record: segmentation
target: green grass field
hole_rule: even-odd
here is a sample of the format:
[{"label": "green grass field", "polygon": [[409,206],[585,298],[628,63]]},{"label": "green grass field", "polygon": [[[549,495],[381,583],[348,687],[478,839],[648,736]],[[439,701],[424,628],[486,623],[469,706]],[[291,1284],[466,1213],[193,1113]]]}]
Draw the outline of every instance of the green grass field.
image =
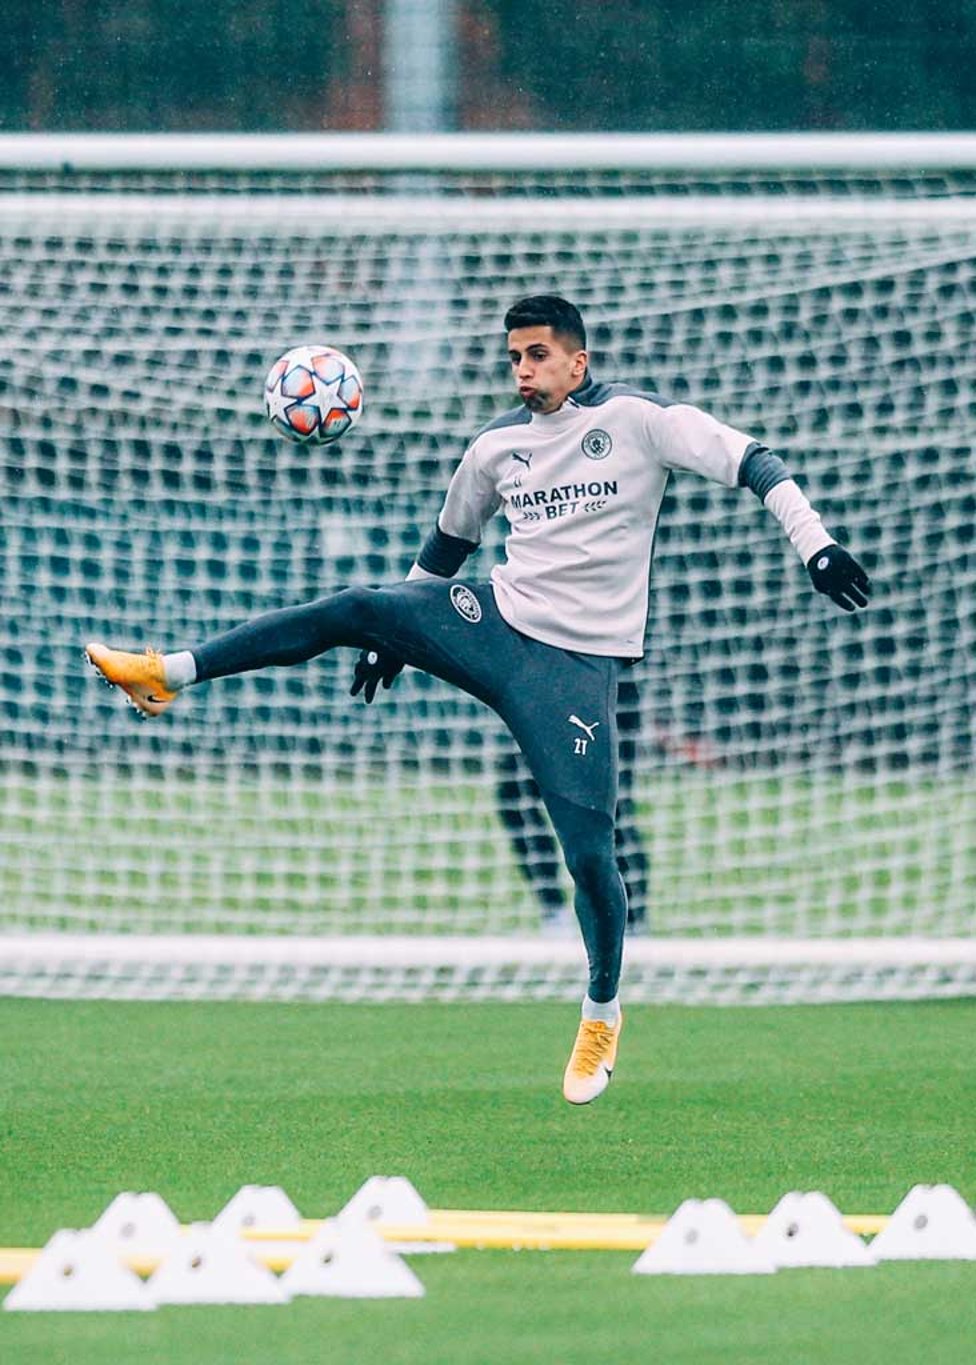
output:
[{"label": "green grass field", "polygon": [[[88,1225],[120,1189],[157,1189],[183,1220],[210,1218],[243,1183],[281,1184],[307,1217],[333,1213],[371,1173],[408,1175],[431,1206],[668,1213],[686,1196],[722,1196],[741,1212],[764,1212],[788,1189],[822,1189],[846,1212],[890,1212],[913,1183],[946,1181],[976,1200],[976,1082],[973,1061],[976,1002],[743,1009],[632,1008],[613,1087],[597,1105],[574,1111],[561,1100],[558,1081],[575,1022],[566,1006],[332,1006],[58,1003],[0,1000],[5,1047],[0,1087],[0,1244],[39,1245],[58,1227]],[[302,1300],[282,1308],[169,1308],[145,1315],[0,1315],[2,1365],[224,1365],[378,1361],[409,1365],[570,1365],[597,1360],[728,1365],[762,1362],[957,1365],[972,1358],[976,1327],[976,1263],[891,1264],[860,1271],[793,1271],[756,1279],[632,1277],[633,1253],[465,1251],[414,1260],[428,1295],[414,1302]]]}]

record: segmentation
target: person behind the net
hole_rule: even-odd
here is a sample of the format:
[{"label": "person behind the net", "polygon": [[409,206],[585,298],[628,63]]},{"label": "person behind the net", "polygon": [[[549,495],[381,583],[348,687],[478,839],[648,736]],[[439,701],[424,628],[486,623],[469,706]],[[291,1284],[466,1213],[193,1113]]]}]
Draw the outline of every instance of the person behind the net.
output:
[{"label": "person behind the net", "polygon": [[[92,665],[146,714],[157,715],[186,687],[249,670],[296,665],[338,646],[360,648],[353,689],[370,695],[405,663],[457,686],[494,709],[510,728],[541,791],[568,868],[588,965],[588,983],[574,1047],[564,1073],[563,1094],[572,1103],[588,1103],[604,1091],[614,1068],[622,1022],[618,992],[628,908],[614,845],[617,774],[616,699],[621,667],[642,654],[655,527],[670,470],[689,470],[721,484],[751,489],[781,524],[819,590],[848,612],[866,605],[870,587],[864,569],[835,541],[776,453],[696,407],[616,382],[602,382],[589,373],[584,324],[577,307],[556,295],[538,295],[515,302],[504,317],[508,354],[520,402],[475,434],[450,482],[442,509],[406,580],[380,589],[353,585],[320,599],[263,614],[200,644],[170,652],[128,653],[91,642],[86,651]],[[487,580],[455,576],[478,544],[485,524],[500,509],[508,520],[505,556]]]}]

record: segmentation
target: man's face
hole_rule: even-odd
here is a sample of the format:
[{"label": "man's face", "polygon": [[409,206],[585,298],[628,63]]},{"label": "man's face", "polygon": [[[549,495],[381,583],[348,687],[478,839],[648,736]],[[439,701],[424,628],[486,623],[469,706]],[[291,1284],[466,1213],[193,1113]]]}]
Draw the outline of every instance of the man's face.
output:
[{"label": "man's face", "polygon": [[586,373],[587,353],[575,347],[571,339],[555,336],[551,327],[547,325],[516,328],[508,333],[508,349],[513,375],[520,397],[531,411],[545,414],[557,411],[566,398],[582,381]]}]

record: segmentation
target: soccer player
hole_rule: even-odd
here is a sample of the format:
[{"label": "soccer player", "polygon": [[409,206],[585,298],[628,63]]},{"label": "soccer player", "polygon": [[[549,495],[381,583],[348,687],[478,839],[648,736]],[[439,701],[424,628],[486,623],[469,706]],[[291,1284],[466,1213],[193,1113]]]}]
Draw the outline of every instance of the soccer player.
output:
[{"label": "soccer player", "polygon": [[[832,537],[776,453],[696,407],[617,383],[598,382],[589,372],[584,323],[576,306],[557,296],[541,294],[516,302],[505,316],[509,360],[520,402],[474,435],[450,483],[441,512],[405,581],[381,588],[350,587],[320,599],[261,615],[205,642],[170,653],[128,653],[91,642],[86,651],[92,665],[147,715],[158,715],[188,686],[249,670],[298,664],[338,646],[360,648],[354,688],[372,697],[381,681],[388,687],[404,662],[463,689],[495,710],[510,728],[541,791],[569,871],[590,974],[577,1035],[564,1075],[563,1094],[573,1104],[589,1103],[605,1090],[614,1068],[622,1020],[618,996],[627,909],[613,838],[618,779],[616,708],[620,668],[642,653],[655,526],[670,470],[687,469],[726,486],[749,488],[779,521],[818,589],[847,612],[866,605],[871,587],[864,569]],[[478,544],[485,524],[500,509],[509,521],[505,557],[486,580],[454,577]]]}]

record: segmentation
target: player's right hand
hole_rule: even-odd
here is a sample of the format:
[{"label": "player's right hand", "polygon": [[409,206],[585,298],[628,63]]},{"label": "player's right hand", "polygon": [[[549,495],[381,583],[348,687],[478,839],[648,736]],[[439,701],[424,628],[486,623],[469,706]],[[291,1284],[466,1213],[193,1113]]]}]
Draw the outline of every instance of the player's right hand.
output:
[{"label": "player's right hand", "polygon": [[828,596],[845,611],[852,612],[858,607],[865,607],[871,592],[870,580],[861,565],[842,547],[836,543],[829,545],[811,557],[806,566],[814,586],[818,591]]},{"label": "player's right hand", "polygon": [[380,681],[388,691],[405,664],[392,654],[370,649],[361,652],[355,666],[353,683],[350,689],[350,695],[355,696],[362,690],[366,704],[373,702]]}]

